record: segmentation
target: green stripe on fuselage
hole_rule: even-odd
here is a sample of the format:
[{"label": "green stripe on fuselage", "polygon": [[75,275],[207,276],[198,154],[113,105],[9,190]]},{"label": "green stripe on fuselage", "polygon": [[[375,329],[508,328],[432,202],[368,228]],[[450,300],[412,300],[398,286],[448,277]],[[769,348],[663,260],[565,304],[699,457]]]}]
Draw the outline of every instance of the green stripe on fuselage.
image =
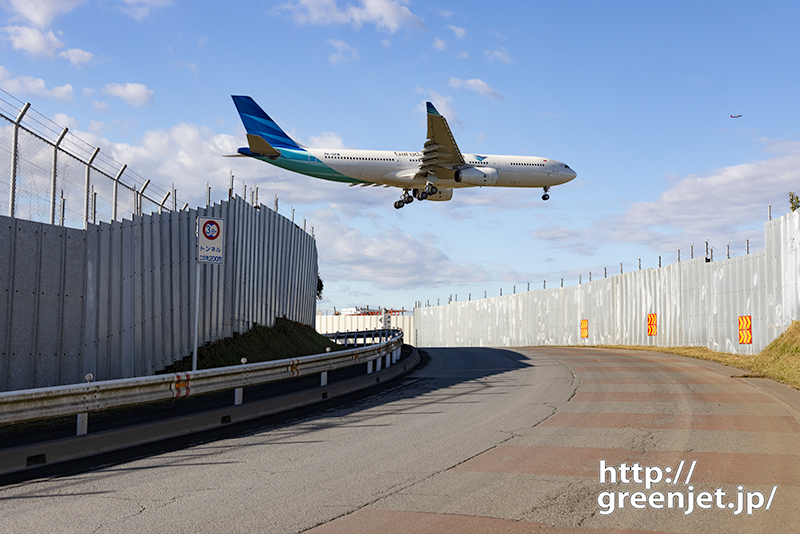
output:
[{"label": "green stripe on fuselage", "polygon": [[250,156],[255,158],[285,169],[291,171],[321,179],[332,181],[348,183],[372,183],[347,176],[331,168],[307,151],[280,148],[281,156],[275,159],[261,156]]}]

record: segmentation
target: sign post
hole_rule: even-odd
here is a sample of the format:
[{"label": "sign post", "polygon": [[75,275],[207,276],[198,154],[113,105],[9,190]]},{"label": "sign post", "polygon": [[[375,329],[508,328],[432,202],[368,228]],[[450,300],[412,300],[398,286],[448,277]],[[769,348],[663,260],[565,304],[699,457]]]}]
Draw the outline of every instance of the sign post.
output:
[{"label": "sign post", "polygon": [[195,321],[194,328],[194,336],[192,360],[192,371],[197,371],[197,356],[199,321],[200,264],[223,264],[224,252],[224,218],[197,217],[197,223],[198,247],[197,251],[195,305],[194,316]]}]

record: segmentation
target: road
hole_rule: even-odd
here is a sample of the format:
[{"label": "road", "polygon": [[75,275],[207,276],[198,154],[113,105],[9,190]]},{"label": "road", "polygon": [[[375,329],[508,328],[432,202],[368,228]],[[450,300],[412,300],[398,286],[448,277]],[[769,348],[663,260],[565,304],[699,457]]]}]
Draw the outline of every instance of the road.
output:
[{"label": "road", "polygon": [[[655,353],[598,349],[552,348],[496,349],[429,349],[430,358],[423,367],[376,393],[315,413],[226,437],[77,474],[0,487],[0,532],[129,532],[409,533],[433,533],[800,532],[800,392],[762,379],[731,378],[741,371],[712,363]],[[605,483],[600,483],[601,460],[605,460]]]}]

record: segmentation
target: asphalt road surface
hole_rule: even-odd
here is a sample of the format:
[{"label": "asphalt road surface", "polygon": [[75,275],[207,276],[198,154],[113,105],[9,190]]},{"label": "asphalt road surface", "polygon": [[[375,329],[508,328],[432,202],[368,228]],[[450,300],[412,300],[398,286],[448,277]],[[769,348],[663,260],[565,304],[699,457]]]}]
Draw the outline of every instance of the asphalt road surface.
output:
[{"label": "asphalt road surface", "polygon": [[336,533],[480,534],[654,532],[800,532],[800,392],[763,379],[733,378],[742,371],[706,362],[657,353],[564,348],[488,349],[429,349],[430,359],[408,376],[377,391],[324,410],[225,437],[84,472],[0,487],[0,532],[99,533],[171,532]]}]

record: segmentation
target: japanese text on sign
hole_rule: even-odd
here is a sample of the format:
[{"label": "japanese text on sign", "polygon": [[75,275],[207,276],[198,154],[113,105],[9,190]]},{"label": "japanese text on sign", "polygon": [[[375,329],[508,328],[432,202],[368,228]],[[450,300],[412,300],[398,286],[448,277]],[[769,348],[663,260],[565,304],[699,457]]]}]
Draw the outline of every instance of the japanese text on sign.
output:
[{"label": "japanese text on sign", "polygon": [[218,218],[198,217],[198,263],[219,264],[223,264],[224,252],[224,240],[223,236],[224,220]]}]

